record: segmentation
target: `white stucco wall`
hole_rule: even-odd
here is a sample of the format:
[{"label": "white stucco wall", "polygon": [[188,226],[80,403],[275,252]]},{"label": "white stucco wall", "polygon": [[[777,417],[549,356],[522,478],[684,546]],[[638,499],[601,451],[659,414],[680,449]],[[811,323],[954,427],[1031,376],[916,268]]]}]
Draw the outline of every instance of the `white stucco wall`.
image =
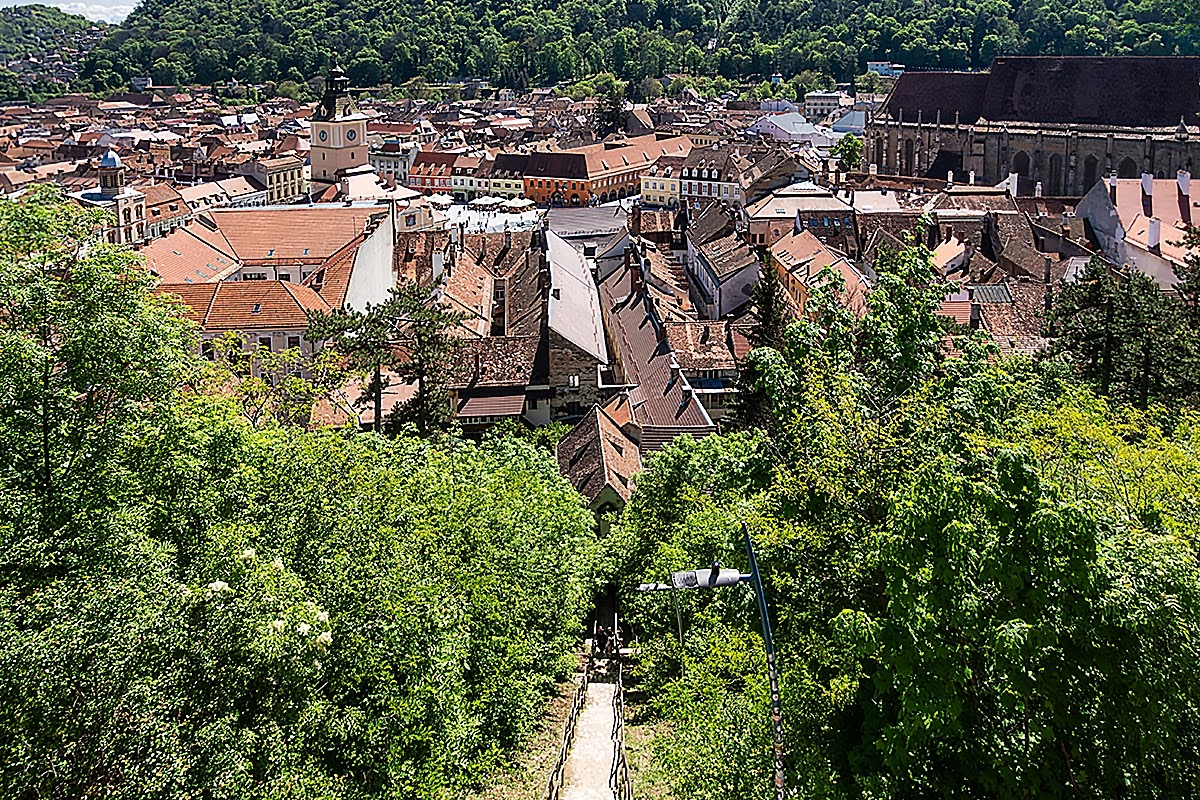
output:
[{"label": "white stucco wall", "polygon": [[357,250],[347,290],[345,304],[346,308],[362,309],[368,304],[377,304],[386,299],[395,285],[393,269],[394,233],[391,214],[385,214],[383,220]]}]

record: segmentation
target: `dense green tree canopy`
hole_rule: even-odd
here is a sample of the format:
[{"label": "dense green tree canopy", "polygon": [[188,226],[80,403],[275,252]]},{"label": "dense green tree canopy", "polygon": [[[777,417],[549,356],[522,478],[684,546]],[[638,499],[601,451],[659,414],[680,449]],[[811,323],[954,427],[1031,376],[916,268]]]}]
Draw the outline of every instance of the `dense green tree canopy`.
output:
[{"label": "dense green tree canopy", "polygon": [[385,437],[348,430],[309,431],[288,424],[291,413],[248,416],[243,393],[206,392],[191,328],[170,299],[150,293],[150,276],[132,253],[91,239],[97,219],[47,191],[0,205],[0,446],[6,454],[0,476],[0,792],[4,797],[449,798],[483,779],[526,739],[556,681],[574,669],[572,652],[590,590],[591,518],[548,452],[529,441],[497,436],[483,445]]},{"label": "dense green tree canopy", "polygon": [[961,338],[951,359],[933,312],[942,294],[923,247],[879,259],[880,288],[861,322],[838,310],[827,293],[814,297],[815,322],[793,325],[782,348],[759,350],[758,384],[774,399],[775,435],[748,433],[677,443],[652,459],[607,549],[610,572],[624,589],[624,619],[645,631],[640,672],[655,728],[648,791],[693,798],[768,798],[772,761],[765,665],[754,599],[748,588],[680,593],[684,646],[677,645],[670,596],[629,592],[630,587],[715,560],[746,570],[738,524],[745,519],[759,546],[781,666],[788,782],[803,798],[1177,796],[1200,780],[1196,635],[1200,632],[1200,572],[1194,492],[1200,479],[1200,415],[1112,406],[1078,384],[1061,361],[1003,360],[983,338]]},{"label": "dense green tree canopy", "polygon": [[929,0],[916,4],[885,0],[787,1],[763,4],[690,0],[654,0],[550,3],[537,0],[500,4],[487,0],[450,5],[427,0],[404,5],[375,0],[316,5],[298,0],[235,0],[231,2],[144,0],[103,46],[89,55],[86,76],[100,89],[149,72],[159,81],[208,83],[232,77],[249,82],[303,80],[323,73],[335,59],[345,62],[356,82],[401,84],[418,74],[434,81],[475,74],[514,87],[575,80],[607,70],[632,83],[677,72],[740,79],[781,71],[786,77],[807,71],[844,81],[864,72],[867,60],[892,59],[914,67],[983,68],[998,54],[1188,54],[1200,52],[1200,10],[1185,0],[1145,0],[1136,4],[1087,0],[1053,4],[1040,0]]}]

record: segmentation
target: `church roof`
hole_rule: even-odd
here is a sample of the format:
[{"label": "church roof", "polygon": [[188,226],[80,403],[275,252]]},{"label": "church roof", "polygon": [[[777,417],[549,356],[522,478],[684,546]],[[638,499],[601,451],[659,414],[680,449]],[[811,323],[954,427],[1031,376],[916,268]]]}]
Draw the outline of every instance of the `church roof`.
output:
[{"label": "church roof", "polygon": [[940,110],[942,124],[954,124],[956,112],[960,123],[969,125],[981,119],[996,123],[1091,125],[1143,128],[1176,128],[1182,118],[1187,125],[1200,125],[1200,57],[1068,57],[1012,56],[995,58],[990,73],[934,72],[907,72],[898,79],[884,109],[891,118],[915,123],[919,111],[924,123],[934,123]]},{"label": "church roof", "polygon": [[959,122],[963,124],[974,124],[980,117],[989,76],[985,73],[939,72],[907,72],[899,77],[885,106],[885,111],[893,119],[916,123],[919,111],[923,122],[935,123],[940,110],[942,124],[954,124],[957,112]]},{"label": "church roof", "polygon": [[1182,118],[1190,125],[1200,124],[1200,57],[1002,57],[993,61],[982,113],[988,120],[1144,127],[1175,128]]}]

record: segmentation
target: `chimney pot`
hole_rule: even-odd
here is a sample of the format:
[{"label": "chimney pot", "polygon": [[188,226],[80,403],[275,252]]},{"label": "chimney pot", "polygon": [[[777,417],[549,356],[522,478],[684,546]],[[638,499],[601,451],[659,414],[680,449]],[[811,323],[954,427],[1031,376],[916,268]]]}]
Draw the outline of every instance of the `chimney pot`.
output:
[{"label": "chimney pot", "polygon": [[1142,173],[1141,178],[1142,194],[1147,197],[1152,197],[1153,191],[1153,184],[1154,176],[1150,173]]},{"label": "chimney pot", "polygon": [[1149,219],[1148,236],[1148,247],[1153,248],[1159,247],[1161,242],[1161,221],[1155,217]]},{"label": "chimney pot", "polygon": [[1177,174],[1177,182],[1179,190],[1179,194],[1184,197],[1190,197],[1190,181],[1191,175],[1189,171],[1185,170],[1179,170]]}]

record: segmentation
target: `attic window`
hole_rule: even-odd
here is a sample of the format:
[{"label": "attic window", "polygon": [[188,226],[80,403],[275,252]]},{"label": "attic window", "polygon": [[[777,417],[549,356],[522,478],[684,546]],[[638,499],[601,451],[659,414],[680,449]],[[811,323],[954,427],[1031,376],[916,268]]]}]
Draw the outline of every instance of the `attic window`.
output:
[{"label": "attic window", "polygon": [[275,249],[271,248],[273,249],[268,250],[267,255],[267,257],[273,257],[275,253]]},{"label": "attic window", "polygon": [[311,249],[307,247],[303,249],[303,255],[309,255],[310,250]]},{"label": "attic window", "polygon": [[256,302],[253,306],[252,311],[253,314],[257,314],[261,313],[261,304]]}]

